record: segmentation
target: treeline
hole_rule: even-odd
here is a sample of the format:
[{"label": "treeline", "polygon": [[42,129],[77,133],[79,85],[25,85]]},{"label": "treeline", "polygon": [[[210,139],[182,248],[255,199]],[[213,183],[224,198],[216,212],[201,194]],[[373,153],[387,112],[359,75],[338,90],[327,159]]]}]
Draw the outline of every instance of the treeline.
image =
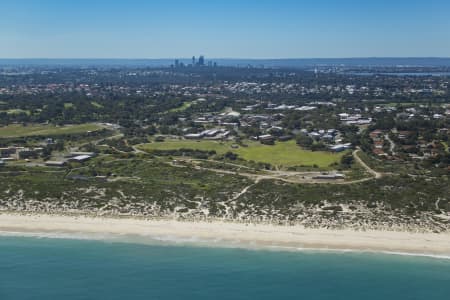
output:
[{"label": "treeline", "polygon": [[180,148],[181,149],[171,150],[152,150],[150,153],[156,156],[169,156],[180,157],[185,156],[192,157],[198,159],[208,159],[208,158],[217,154],[215,150],[209,151],[205,151],[196,149]]}]

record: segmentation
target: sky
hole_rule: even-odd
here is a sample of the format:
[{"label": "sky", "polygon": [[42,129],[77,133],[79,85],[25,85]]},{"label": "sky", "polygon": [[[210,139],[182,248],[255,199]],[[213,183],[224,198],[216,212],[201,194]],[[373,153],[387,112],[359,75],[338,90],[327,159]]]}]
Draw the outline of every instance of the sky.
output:
[{"label": "sky", "polygon": [[185,58],[202,54],[210,58],[337,58],[360,57],[450,57],[450,0],[223,0],[22,0],[0,0],[0,58]]}]

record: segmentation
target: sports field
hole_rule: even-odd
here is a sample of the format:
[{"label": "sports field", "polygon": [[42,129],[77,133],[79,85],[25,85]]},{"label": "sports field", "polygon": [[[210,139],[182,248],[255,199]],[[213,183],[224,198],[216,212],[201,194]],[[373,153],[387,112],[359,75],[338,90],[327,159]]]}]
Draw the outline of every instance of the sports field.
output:
[{"label": "sports field", "polygon": [[255,141],[246,141],[244,142],[248,147],[239,146],[237,149],[231,148],[232,142],[201,141],[179,140],[169,140],[164,142],[158,142],[142,145],[139,148],[145,151],[160,150],[174,150],[182,148],[209,151],[214,150],[219,154],[223,154],[229,151],[238,154],[240,158],[247,160],[252,160],[258,162],[268,163],[275,166],[285,167],[298,166],[311,166],[316,165],[321,168],[326,168],[332,163],[339,162],[344,153],[316,152],[305,150],[296,145],[295,141],[279,142],[273,146],[265,145]]}]

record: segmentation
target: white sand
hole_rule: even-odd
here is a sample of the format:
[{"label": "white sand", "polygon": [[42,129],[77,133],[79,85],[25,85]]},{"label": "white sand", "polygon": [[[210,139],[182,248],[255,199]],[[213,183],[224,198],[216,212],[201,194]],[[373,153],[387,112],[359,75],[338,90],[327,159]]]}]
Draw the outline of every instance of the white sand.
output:
[{"label": "white sand", "polygon": [[127,218],[110,218],[74,216],[36,215],[6,213],[0,215],[0,232],[6,232],[34,234],[43,233],[67,233],[127,235],[139,236],[143,239],[148,238],[168,237],[185,240],[194,239],[201,240],[205,242],[219,240],[223,243],[250,245],[260,247],[282,247],[344,250],[342,249],[424,254],[450,256],[450,233],[435,234],[431,233],[390,232],[386,231],[370,231],[362,232],[347,230],[308,229],[298,226],[251,225],[223,222],[182,222],[167,220],[158,221]]}]

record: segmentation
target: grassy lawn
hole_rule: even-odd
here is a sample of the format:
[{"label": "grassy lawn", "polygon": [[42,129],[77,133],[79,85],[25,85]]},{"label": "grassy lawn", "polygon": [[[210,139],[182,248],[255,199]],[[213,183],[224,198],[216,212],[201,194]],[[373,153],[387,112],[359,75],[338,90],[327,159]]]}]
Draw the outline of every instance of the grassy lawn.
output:
[{"label": "grassy lawn", "polygon": [[15,109],[11,109],[7,110],[0,110],[0,112],[6,112],[7,114],[14,115],[24,113],[28,115],[32,114],[31,113],[29,110]]},{"label": "grassy lawn", "polygon": [[95,101],[91,101],[91,105],[95,107],[96,108],[104,108],[102,107],[104,106],[99,103]]},{"label": "grassy lawn", "polygon": [[193,102],[184,102],[182,106],[169,110],[169,112],[182,112],[189,108],[191,105],[192,107]]},{"label": "grassy lawn", "polygon": [[167,140],[164,142],[154,142],[149,144],[141,145],[139,148],[146,151],[157,150],[173,150],[183,148],[200,150],[204,151],[208,151],[215,150],[217,153],[222,154],[232,150],[231,147],[232,143],[228,142],[204,141],[182,140]]},{"label": "grassy lawn", "polygon": [[68,103],[64,103],[64,108],[66,109],[70,109],[75,107],[73,103],[69,103],[68,101]]},{"label": "grassy lawn", "polygon": [[292,166],[311,166],[315,164],[321,168],[326,168],[332,163],[339,162],[344,153],[337,154],[326,152],[313,152],[308,150],[304,150],[296,145],[295,141],[283,142],[279,142],[273,146],[263,145],[255,141],[246,141],[245,143],[249,147],[240,147],[236,149],[231,148],[232,142],[201,141],[179,140],[169,140],[164,142],[155,142],[150,144],[142,145],[140,148],[147,151],[156,150],[173,150],[183,148],[207,151],[215,150],[219,154],[223,154],[229,151],[237,154],[242,158],[246,160],[252,160],[258,162],[268,163],[275,166],[291,167]]},{"label": "grassy lawn", "polygon": [[448,143],[444,142],[441,143],[444,145],[446,152],[449,152],[449,147]]},{"label": "grassy lawn", "polygon": [[71,134],[84,133],[88,131],[95,131],[101,129],[100,125],[92,124],[71,125],[63,126],[45,125],[37,124],[25,126],[15,124],[4,127],[0,127],[0,138],[20,137],[31,136],[49,136],[56,135]]}]

